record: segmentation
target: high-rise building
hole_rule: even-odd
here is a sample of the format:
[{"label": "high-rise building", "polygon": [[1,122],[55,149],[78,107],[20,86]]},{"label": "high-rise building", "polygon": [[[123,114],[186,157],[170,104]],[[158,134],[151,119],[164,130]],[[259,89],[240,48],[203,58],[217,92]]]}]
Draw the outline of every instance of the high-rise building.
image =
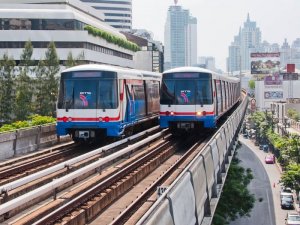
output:
[{"label": "high-rise building", "polygon": [[211,56],[205,57],[207,56],[202,56],[198,58],[198,62],[197,66],[201,66],[200,67],[208,69],[212,71],[216,71],[215,60],[215,58]]},{"label": "high-rise building", "polygon": [[240,71],[241,69],[241,63],[240,46],[240,40],[239,36],[235,36],[234,39],[234,40],[229,47],[229,56],[227,62],[228,63],[227,68],[228,66],[227,71],[230,73],[232,73],[236,71]]},{"label": "high-rise building", "polygon": [[252,21],[250,21],[250,17],[248,12],[246,23],[244,21],[244,25],[241,29],[240,27],[239,33],[238,35],[234,37],[234,40],[229,47],[228,67],[228,71],[231,72],[239,70],[250,70],[250,56],[251,52],[256,52],[259,47],[260,47],[261,39],[261,33],[260,29],[256,26],[256,22]]},{"label": "high-rise building", "polygon": [[197,19],[190,16],[189,10],[185,10],[180,6],[175,5],[169,7],[166,24],[165,25],[165,38],[164,42],[165,48],[165,57],[164,55],[165,62],[164,69],[167,69],[184,66],[190,66],[196,64],[197,56]]},{"label": "high-rise building", "polygon": [[91,6],[97,10],[102,14],[103,12],[105,22],[106,22],[113,27],[116,28],[121,31],[130,31],[132,27],[132,0],[82,0],[80,1],[84,2],[90,6]]},{"label": "high-rise building", "polygon": [[240,43],[241,65],[241,69],[244,70],[250,70],[250,53],[257,51],[254,49],[258,48],[261,42],[261,33],[260,29],[256,26],[256,22],[252,21],[250,21],[250,17],[248,12],[247,20],[248,21],[244,22],[244,26],[241,30],[240,35]]}]

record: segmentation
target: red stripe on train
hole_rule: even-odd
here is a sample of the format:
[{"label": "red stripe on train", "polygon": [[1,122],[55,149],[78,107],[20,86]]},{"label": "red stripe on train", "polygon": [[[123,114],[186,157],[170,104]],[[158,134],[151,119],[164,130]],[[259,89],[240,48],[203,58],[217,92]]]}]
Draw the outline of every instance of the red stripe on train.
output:
[{"label": "red stripe on train", "polygon": [[[197,114],[197,112],[173,112],[173,115],[180,115],[185,116],[183,115],[190,116],[196,116]],[[170,115],[170,111],[169,113],[165,112],[160,112],[160,115],[168,115],[166,114]],[[214,111],[210,112],[206,112],[206,115],[214,115]]]}]

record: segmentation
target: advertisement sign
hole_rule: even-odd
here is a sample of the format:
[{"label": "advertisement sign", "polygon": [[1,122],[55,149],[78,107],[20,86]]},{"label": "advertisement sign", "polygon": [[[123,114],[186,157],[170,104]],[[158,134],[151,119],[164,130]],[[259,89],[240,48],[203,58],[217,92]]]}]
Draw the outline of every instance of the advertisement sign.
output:
[{"label": "advertisement sign", "polygon": [[251,53],[251,74],[273,74],[274,72],[278,72],[280,67],[280,53],[278,52],[274,53]]},{"label": "advertisement sign", "polygon": [[298,80],[298,73],[281,73],[281,74],[283,78],[283,80]]},{"label": "advertisement sign", "polygon": [[267,85],[282,85],[282,80],[281,80],[279,75],[277,74],[273,76],[266,76],[264,79],[264,84]]},{"label": "advertisement sign", "polygon": [[282,99],[283,97],[283,92],[281,91],[266,91],[268,92],[264,92],[264,98],[267,99]]}]

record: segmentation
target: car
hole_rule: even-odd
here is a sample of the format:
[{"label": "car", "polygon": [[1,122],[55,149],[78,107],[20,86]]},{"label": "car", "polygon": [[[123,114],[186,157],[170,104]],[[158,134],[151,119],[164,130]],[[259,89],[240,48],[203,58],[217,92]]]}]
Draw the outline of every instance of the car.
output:
[{"label": "car", "polygon": [[269,146],[267,145],[263,145],[263,151],[268,152],[268,150]]},{"label": "car", "polygon": [[260,150],[263,150],[263,144],[260,144],[259,147]]},{"label": "car", "polygon": [[296,212],[289,212],[288,211],[287,216],[285,220],[285,224],[288,225],[299,225],[300,223],[300,215]]},{"label": "car", "polygon": [[284,209],[294,209],[294,203],[292,199],[293,198],[288,197],[284,196],[286,197],[282,197],[281,200],[281,208]]},{"label": "car", "polygon": [[265,163],[268,164],[274,164],[275,162],[275,156],[273,154],[269,154],[265,156]]},{"label": "car", "polygon": [[284,185],[281,189],[281,193],[292,193],[292,189],[289,187],[284,187]]}]

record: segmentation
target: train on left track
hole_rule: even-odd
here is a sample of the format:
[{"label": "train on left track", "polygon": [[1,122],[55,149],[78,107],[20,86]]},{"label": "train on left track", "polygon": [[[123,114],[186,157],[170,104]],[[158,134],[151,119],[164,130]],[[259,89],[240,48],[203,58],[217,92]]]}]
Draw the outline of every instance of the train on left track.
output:
[{"label": "train on left track", "polygon": [[64,70],[61,74],[57,107],[57,135],[61,136],[70,134],[74,141],[100,140],[109,137],[119,137],[132,133],[133,129],[146,123],[158,123],[159,111],[159,102],[161,79],[161,74],[153,72],[136,70],[105,65],[97,65],[89,64],[74,67]]}]

